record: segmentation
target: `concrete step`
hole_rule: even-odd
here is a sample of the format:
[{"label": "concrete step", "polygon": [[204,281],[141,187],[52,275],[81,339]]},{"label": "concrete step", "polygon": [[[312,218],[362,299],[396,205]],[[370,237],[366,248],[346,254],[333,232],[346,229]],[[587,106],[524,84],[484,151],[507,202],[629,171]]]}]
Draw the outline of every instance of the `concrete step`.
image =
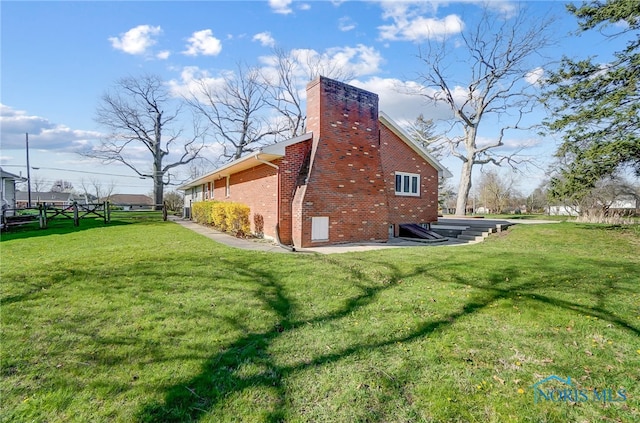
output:
[{"label": "concrete step", "polygon": [[483,236],[482,237],[490,236],[488,235],[492,232],[489,231],[471,230],[466,230],[461,233],[461,235]]},{"label": "concrete step", "polygon": [[458,239],[470,241],[480,241],[484,240],[485,237],[481,236],[469,235],[458,235]]},{"label": "concrete step", "polygon": [[445,236],[449,237],[449,239],[456,239],[461,243],[478,242],[482,241],[491,234],[500,232],[512,224],[508,221],[492,219],[458,218],[439,218],[437,222],[431,225],[431,230]]}]

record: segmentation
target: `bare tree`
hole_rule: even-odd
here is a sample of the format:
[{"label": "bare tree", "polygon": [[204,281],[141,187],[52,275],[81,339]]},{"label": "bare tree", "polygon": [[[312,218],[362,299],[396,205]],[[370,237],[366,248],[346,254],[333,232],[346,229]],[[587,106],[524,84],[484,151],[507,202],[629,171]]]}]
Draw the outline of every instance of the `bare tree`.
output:
[{"label": "bare tree", "polygon": [[81,185],[83,192],[87,197],[90,195],[95,198],[94,202],[100,203],[106,200],[108,200],[113,193],[115,189],[116,185],[115,181],[111,180],[108,184],[104,184],[98,179],[93,178],[88,181],[81,179]]},{"label": "bare tree", "polygon": [[[426,50],[420,50],[419,57],[426,67],[418,78],[425,88],[420,94],[433,103],[446,105],[452,113],[450,129],[445,136],[433,144],[433,148],[444,148],[452,155],[462,161],[462,166],[456,204],[456,214],[465,214],[472,181],[472,170],[475,165],[508,163],[514,166],[522,162],[519,152],[504,154],[500,149],[504,144],[505,133],[512,129],[528,129],[521,126],[524,118],[532,109],[536,102],[535,93],[538,87],[530,80],[536,74],[533,59],[537,58],[540,51],[552,43],[548,31],[552,20],[531,20],[522,8],[512,17],[501,16],[485,5],[477,24],[466,29],[461,35],[462,47],[457,47],[446,40],[428,42]],[[479,143],[478,139],[481,132],[481,123],[488,121],[490,116],[494,116],[491,129],[495,130],[488,143]],[[467,82],[460,82],[452,72],[460,73],[462,68],[468,70]],[[465,57],[455,57],[461,51]]]},{"label": "bare tree", "polygon": [[[33,175],[30,177],[30,181],[32,192],[43,192],[48,184],[42,176],[37,176]],[[26,191],[28,188],[26,178],[24,181],[16,182],[16,187],[21,191]]]},{"label": "bare tree", "polygon": [[532,213],[539,213],[543,212],[548,209],[549,204],[548,197],[549,181],[547,180],[542,182],[539,186],[534,189],[529,196],[525,199],[525,203],[527,208],[527,212]]},{"label": "bare tree", "polygon": [[266,96],[264,101],[273,108],[284,122],[285,133],[291,138],[306,133],[306,114],[303,108],[304,104],[300,94],[304,89],[307,83],[319,76],[324,76],[341,81],[353,80],[354,74],[343,67],[338,66],[336,61],[320,55],[307,55],[303,57],[299,50],[287,51],[277,47],[273,51],[273,66],[262,71],[262,81],[265,87]]},{"label": "bare tree", "polygon": [[637,201],[639,187],[635,186],[618,173],[608,176],[598,181],[588,194],[581,198],[579,202],[579,206],[580,214],[596,211],[602,215],[607,216],[615,202],[624,198],[632,198]]},{"label": "bare tree", "polygon": [[181,212],[184,204],[184,195],[177,191],[170,191],[165,196],[165,202],[169,211],[174,212]]},{"label": "bare tree", "polygon": [[207,123],[209,134],[223,146],[223,156],[228,160],[236,159],[266,143],[269,137],[275,137],[283,132],[283,129],[269,120],[265,109],[268,105],[265,98],[265,86],[261,83],[259,71],[254,68],[244,68],[239,64],[237,72],[224,75],[223,82],[220,86],[212,85],[208,79],[197,80],[197,87],[186,100]]},{"label": "bare tree", "polygon": [[515,182],[513,177],[500,175],[497,171],[492,169],[482,173],[477,188],[479,200],[490,213],[501,213],[509,204],[515,196],[515,192],[514,188]]},{"label": "bare tree", "polygon": [[[180,123],[181,109],[180,104],[175,104],[161,78],[154,75],[146,75],[139,77],[125,77],[116,82],[115,91],[104,94],[96,113],[96,121],[108,129],[110,133],[99,145],[83,154],[90,157],[102,159],[105,163],[119,162],[129,167],[141,177],[152,179],[154,184],[154,201],[157,206],[162,203],[164,186],[171,183],[171,170],[194,160],[199,154],[204,145],[202,141],[198,122],[194,118],[192,133],[187,137],[183,135],[182,129],[177,129]],[[151,158],[150,162],[135,157],[140,147],[144,147]]]},{"label": "bare tree", "polygon": [[72,183],[70,181],[62,180],[64,179],[60,179],[53,182],[50,188],[50,192],[68,193],[72,192],[74,188]]},{"label": "bare tree", "polygon": [[416,142],[426,149],[438,159],[442,158],[444,151],[444,146],[440,143],[435,143],[440,139],[435,133],[436,129],[433,119],[426,119],[423,114],[420,114],[413,123],[409,127],[409,133]]}]

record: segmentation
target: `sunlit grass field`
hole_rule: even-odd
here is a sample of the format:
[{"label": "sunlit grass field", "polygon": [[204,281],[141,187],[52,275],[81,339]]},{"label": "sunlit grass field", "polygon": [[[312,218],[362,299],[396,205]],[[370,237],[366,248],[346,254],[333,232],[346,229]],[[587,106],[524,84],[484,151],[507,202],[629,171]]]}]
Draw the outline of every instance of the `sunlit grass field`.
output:
[{"label": "sunlit grass field", "polygon": [[[454,247],[417,247],[335,255],[277,254],[230,249],[172,223],[127,215],[108,223],[83,221],[78,228],[60,223],[46,230],[24,230],[1,235],[1,421],[12,422],[191,422],[549,422],[640,421],[640,232],[639,228],[568,223],[516,226],[479,244]],[[534,384],[551,375],[572,379],[573,388],[590,394],[586,401],[536,400]],[[607,400],[591,398],[594,389],[614,392]],[[552,381],[545,390],[564,388]]]}]

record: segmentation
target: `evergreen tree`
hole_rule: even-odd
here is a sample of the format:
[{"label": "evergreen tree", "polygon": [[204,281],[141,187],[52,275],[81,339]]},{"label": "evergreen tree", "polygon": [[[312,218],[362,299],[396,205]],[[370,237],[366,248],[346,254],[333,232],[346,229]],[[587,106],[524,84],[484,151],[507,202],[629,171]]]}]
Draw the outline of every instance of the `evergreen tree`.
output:
[{"label": "evergreen tree", "polygon": [[630,38],[623,50],[615,52],[614,59],[606,64],[596,63],[593,59],[575,60],[564,58],[560,67],[547,81],[548,87],[546,101],[552,105],[553,118],[545,123],[551,131],[563,131],[563,141],[556,153],[560,163],[559,172],[551,181],[551,195],[556,198],[569,198],[578,199],[585,196],[602,179],[613,175],[622,168],[629,167],[640,175],[640,5],[637,0],[610,0],[606,2],[592,1],[578,7],[572,4],[566,8],[578,18],[581,32],[615,25],[616,34],[608,37],[624,36]]}]

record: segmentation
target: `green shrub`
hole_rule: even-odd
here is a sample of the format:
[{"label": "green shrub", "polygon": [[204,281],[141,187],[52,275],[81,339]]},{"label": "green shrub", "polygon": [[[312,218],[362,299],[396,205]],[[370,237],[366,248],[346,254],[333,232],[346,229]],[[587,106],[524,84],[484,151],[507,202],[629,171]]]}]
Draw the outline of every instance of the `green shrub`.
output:
[{"label": "green shrub", "polygon": [[192,206],[192,218],[199,223],[210,225],[219,230],[231,233],[238,236],[243,236],[250,233],[250,222],[249,220],[250,208],[243,204],[230,202],[212,201],[195,202]]}]

